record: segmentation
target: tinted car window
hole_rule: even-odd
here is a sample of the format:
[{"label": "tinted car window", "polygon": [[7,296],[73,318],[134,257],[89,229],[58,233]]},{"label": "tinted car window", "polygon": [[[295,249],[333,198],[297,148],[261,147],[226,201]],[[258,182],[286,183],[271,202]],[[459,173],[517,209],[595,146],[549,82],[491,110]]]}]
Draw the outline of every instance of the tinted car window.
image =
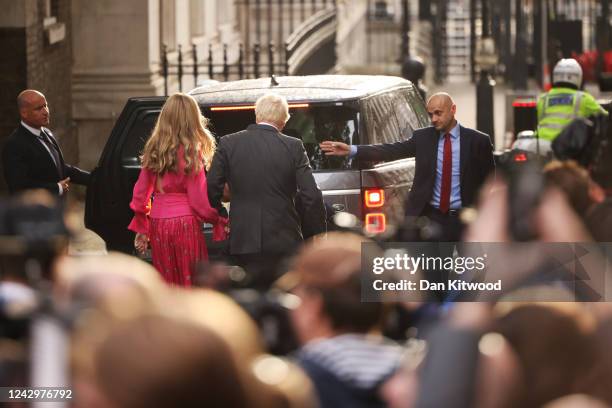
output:
[{"label": "tinted car window", "polygon": [[396,114],[398,119],[399,129],[403,139],[406,139],[412,136],[412,132],[415,130],[429,125],[429,116],[422,102],[421,96],[414,91],[402,90],[404,91],[393,92],[391,97],[397,100],[394,104]]},{"label": "tinted car window", "polygon": [[[311,105],[307,108],[290,108],[291,117],[283,130],[284,134],[300,139],[304,144],[310,163],[314,170],[347,169],[351,167],[350,159],[343,157],[329,157],[323,154],[319,147],[319,143],[325,140],[341,141],[348,144],[358,144],[358,111],[347,107],[331,105],[325,106]],[[255,122],[255,115],[253,110],[212,110],[206,107],[203,112],[210,120],[210,128],[217,137],[243,130],[249,125]]]},{"label": "tinted car window", "polygon": [[139,156],[141,155],[145,144],[151,134],[160,111],[147,111],[141,113],[128,133],[121,149],[121,160],[122,166],[136,166],[140,164]]},{"label": "tinted car window", "polygon": [[[345,157],[329,157],[323,154],[318,146],[320,142],[326,140],[341,141],[348,144],[358,144],[358,121],[359,115],[357,111],[343,106],[310,106],[306,108],[290,108],[290,119],[282,133],[302,140],[311,164],[314,170],[330,170],[351,168],[351,161]],[[255,122],[254,110],[213,110],[204,107],[203,113],[209,120],[209,127],[217,139],[225,135],[237,132],[245,129],[251,124]],[[138,156],[142,154],[143,147],[151,133],[159,112],[147,112],[146,116],[137,122],[130,131],[122,148],[122,165],[131,166],[139,164]]]},{"label": "tinted car window", "polygon": [[387,143],[392,143],[397,141],[400,127],[393,103],[395,99],[388,93],[384,93],[363,100],[363,106],[365,127],[370,144]]},{"label": "tinted car window", "polygon": [[369,141],[368,143],[374,144],[381,143],[392,143],[397,141],[399,135],[402,140],[409,139],[412,135],[413,131],[427,125],[427,113],[422,107],[422,102],[414,99],[420,97],[406,88],[373,96],[362,101],[363,107],[365,127]]}]

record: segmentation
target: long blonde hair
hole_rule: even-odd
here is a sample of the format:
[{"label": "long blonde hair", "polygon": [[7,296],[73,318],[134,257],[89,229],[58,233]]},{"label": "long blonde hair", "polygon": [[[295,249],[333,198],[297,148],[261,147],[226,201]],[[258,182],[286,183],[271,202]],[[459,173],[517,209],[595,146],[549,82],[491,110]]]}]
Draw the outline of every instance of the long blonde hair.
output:
[{"label": "long blonde hair", "polygon": [[169,97],[162,109],[150,138],[145,145],[142,158],[142,166],[158,174],[177,171],[178,158],[177,154],[179,147],[183,145],[185,165],[184,174],[198,173],[204,167],[208,169],[214,154],[216,142],[213,136],[207,127],[208,121],[201,113],[198,104],[192,96],[181,93],[176,93]]}]

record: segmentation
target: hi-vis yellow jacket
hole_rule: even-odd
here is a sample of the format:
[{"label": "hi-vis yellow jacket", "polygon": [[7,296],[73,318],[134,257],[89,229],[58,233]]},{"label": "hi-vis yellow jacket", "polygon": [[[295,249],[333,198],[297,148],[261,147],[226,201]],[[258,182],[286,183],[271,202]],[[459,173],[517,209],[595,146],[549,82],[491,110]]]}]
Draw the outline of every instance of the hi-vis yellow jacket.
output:
[{"label": "hi-vis yellow jacket", "polygon": [[538,124],[537,133],[538,137],[544,139],[552,141],[556,138],[563,129],[566,126],[573,120],[580,117],[585,118],[597,114],[607,114],[607,111],[601,107],[589,93],[566,87],[553,87],[550,91],[540,96],[537,105],[537,112]]}]

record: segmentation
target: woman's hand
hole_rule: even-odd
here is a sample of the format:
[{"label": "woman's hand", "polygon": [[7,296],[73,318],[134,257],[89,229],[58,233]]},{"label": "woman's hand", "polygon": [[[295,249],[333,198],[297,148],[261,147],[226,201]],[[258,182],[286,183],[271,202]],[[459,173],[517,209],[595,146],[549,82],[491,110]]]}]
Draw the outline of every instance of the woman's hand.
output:
[{"label": "woman's hand", "polygon": [[224,217],[219,217],[218,221],[213,225],[213,241],[221,241],[226,240],[229,234],[229,219]]},{"label": "woman's hand", "polygon": [[147,234],[141,233],[136,233],[136,234],[134,242],[135,249],[136,249],[138,253],[142,254],[147,250],[149,241]]}]

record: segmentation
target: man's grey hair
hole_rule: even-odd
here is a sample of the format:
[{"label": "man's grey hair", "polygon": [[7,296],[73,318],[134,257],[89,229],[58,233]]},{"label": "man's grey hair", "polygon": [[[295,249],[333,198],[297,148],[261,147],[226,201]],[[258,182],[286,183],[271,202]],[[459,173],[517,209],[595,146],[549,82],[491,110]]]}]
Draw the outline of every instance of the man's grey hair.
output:
[{"label": "man's grey hair", "polygon": [[284,124],[289,119],[288,106],[286,98],[280,95],[273,93],[268,93],[259,98],[256,102],[255,106],[256,122],[266,122],[276,124]]}]

